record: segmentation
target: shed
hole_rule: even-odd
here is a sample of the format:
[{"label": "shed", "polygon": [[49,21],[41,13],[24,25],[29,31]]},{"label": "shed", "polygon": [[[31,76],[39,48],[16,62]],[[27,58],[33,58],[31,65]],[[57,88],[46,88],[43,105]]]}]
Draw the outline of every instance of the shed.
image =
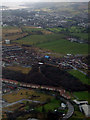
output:
[{"label": "shed", "polygon": [[51,56],[47,56],[46,54],[45,58],[49,59],[50,57]]}]

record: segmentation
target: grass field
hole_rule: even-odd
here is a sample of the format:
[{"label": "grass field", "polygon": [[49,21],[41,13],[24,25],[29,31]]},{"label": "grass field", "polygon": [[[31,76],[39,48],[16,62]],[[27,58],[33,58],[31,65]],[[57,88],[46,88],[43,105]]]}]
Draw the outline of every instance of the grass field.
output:
[{"label": "grass field", "polygon": [[22,31],[27,32],[31,34],[38,34],[36,35],[41,34],[49,34],[53,33],[49,31],[42,28],[34,27],[25,26],[21,28],[24,30]]},{"label": "grass field", "polygon": [[53,51],[57,53],[66,54],[68,53],[73,54],[88,54],[88,45],[86,44],[74,43],[73,41],[73,43],[69,41],[65,40],[65,35],[61,34],[52,34],[48,35],[32,35],[19,40],[13,41],[19,43],[19,44],[23,44],[36,45],[38,47],[47,49]]},{"label": "grass field", "polygon": [[[48,103],[44,105],[45,112],[48,112],[50,110],[54,110],[60,107],[61,100],[60,102],[60,100],[52,99],[51,102]],[[42,112],[42,106],[38,107],[35,109],[40,112]]]},{"label": "grass field", "polygon": [[[46,29],[52,32],[57,33],[63,32],[66,33],[68,32],[69,34],[76,35],[76,37],[80,37],[80,38],[84,39],[88,38],[88,33],[83,32],[87,29],[83,28],[82,28],[75,26],[71,26],[73,27],[67,28],[58,27],[56,28],[48,28]],[[65,20],[68,21],[72,21],[70,20]]]},{"label": "grass field", "polygon": [[90,86],[90,79],[85,75],[77,70],[72,70],[68,71],[70,74],[79,79],[82,83],[89,84]]},{"label": "grass field", "polygon": [[40,31],[44,29],[42,28],[32,27],[28,26],[24,26],[21,28],[25,31],[29,32],[36,31]]},{"label": "grass field", "polygon": [[80,92],[76,92],[72,93],[79,99],[77,100],[83,100],[84,101],[85,100],[90,101],[89,95],[88,91],[82,91]]},{"label": "grass field", "polygon": [[22,38],[27,35],[29,34],[25,32],[23,34],[21,28],[9,26],[10,27],[6,27],[2,28],[2,38],[3,40],[7,39],[14,40]]},{"label": "grass field", "polygon": [[7,69],[15,71],[20,71],[25,74],[29,74],[28,73],[31,69],[32,68],[27,68],[19,66],[8,66]]},{"label": "grass field", "polygon": [[[85,113],[80,112],[79,107],[78,105],[74,104],[74,113],[71,117],[70,120],[78,120],[76,119],[81,120],[85,119],[84,118],[87,120],[89,119],[87,119],[86,118],[84,114]],[[90,103],[90,99],[88,93],[89,95],[88,91],[82,91],[80,92],[75,92],[72,94],[76,97],[74,98],[75,100],[77,96],[78,99],[76,100],[78,100],[81,101],[79,100],[84,101],[84,100],[88,101],[89,105]]]},{"label": "grass field", "polygon": [[7,36],[3,35],[3,40],[7,39],[12,40],[14,40],[22,38],[28,35],[28,33],[18,33],[20,34],[14,33],[16,34],[6,35]]},{"label": "grass field", "polygon": [[48,49],[58,53],[65,54],[69,53],[70,54],[88,54],[88,45],[86,44],[72,43],[71,42],[64,39],[59,39],[59,40],[48,42],[36,45],[39,46],[37,47]]},{"label": "grass field", "polygon": [[37,91],[31,90],[22,89],[18,91],[15,91],[9,94],[3,95],[3,99],[4,99],[8,102],[10,103],[18,101],[22,99],[33,99],[31,97],[33,96],[31,95],[36,96],[40,96],[38,97],[34,97],[33,100],[44,102],[49,98],[52,99],[53,97],[49,95],[36,92]]},{"label": "grass field", "polygon": [[[3,30],[3,39],[7,39],[14,40],[14,42],[16,42],[20,44],[23,44],[34,45],[38,47],[50,50],[54,52],[59,53],[63,55],[68,54],[66,53],[75,54],[88,54],[88,46],[87,44],[83,44],[72,42],[66,40],[66,36],[64,34],[60,33],[61,34],[56,34],[55,35],[55,30],[56,32],[57,33],[63,30],[65,31],[67,29],[61,28],[47,28],[49,29],[47,30],[46,30],[42,28],[30,27],[26,26],[21,28],[16,27],[12,27],[10,26],[8,27],[4,27]],[[87,33],[79,33],[75,32],[77,33],[72,33],[71,34],[84,39],[87,39],[88,37]],[[30,35],[26,37],[23,37],[29,34],[27,33],[30,32],[35,32],[35,34],[34,35]],[[74,27],[72,27],[71,30],[71,32],[74,30],[78,31],[78,28]],[[40,35],[42,34],[37,32],[42,32],[43,35]],[[24,32],[25,33],[22,33],[22,29]],[[52,31],[54,32],[52,35],[52,32],[49,32]],[[15,40],[15,39],[19,39],[20,40]],[[51,31],[47,31],[49,30],[50,30]]]},{"label": "grass field", "polygon": [[70,34],[76,37],[78,37],[85,40],[88,40],[88,33],[72,33]]},{"label": "grass field", "polygon": [[58,27],[60,28],[48,28],[46,29],[52,32],[56,33],[64,31],[66,31],[66,28],[62,28]]},{"label": "grass field", "polygon": [[49,35],[31,35],[26,37],[19,40],[14,41],[20,44],[27,44],[34,45],[47,42],[58,40],[64,36],[65,35],[59,34],[53,34]]},{"label": "grass field", "polygon": [[41,35],[30,35],[32,36],[28,36],[19,40],[13,41],[18,43],[21,44],[25,44],[32,45],[42,42],[46,41],[46,40],[45,36]]},{"label": "grass field", "polygon": [[3,27],[2,29],[2,33],[5,34],[6,34],[19,33],[23,32],[22,31],[21,28],[9,26],[10,27]]}]

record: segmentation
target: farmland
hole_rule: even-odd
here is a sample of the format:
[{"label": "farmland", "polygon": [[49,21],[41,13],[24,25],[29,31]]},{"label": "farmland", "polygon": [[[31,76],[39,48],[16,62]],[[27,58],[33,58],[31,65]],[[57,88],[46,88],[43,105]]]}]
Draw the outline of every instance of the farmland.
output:
[{"label": "farmland", "polygon": [[7,39],[12,40],[14,40],[22,38],[28,35],[27,33],[17,33],[19,34],[14,34],[3,36],[3,40]]},{"label": "farmland", "polygon": [[[63,32],[76,33],[80,33],[85,32],[86,29],[85,28],[75,27],[77,26],[73,26],[69,28],[56,27],[58,28],[47,28],[47,30],[57,33],[59,32]],[[70,21],[72,20],[67,20]]]},{"label": "farmland", "polygon": [[64,35],[58,34],[52,34],[50,35],[31,35],[21,39],[14,41],[15,42],[19,43],[20,44],[24,44],[35,45],[47,42],[59,40],[59,39],[64,37]]},{"label": "farmland", "polygon": [[3,27],[2,31],[4,35],[5,34],[7,34],[10,33],[8,34],[13,33],[21,33],[22,32],[20,28],[16,27],[9,26],[7,27]]},{"label": "farmland", "polygon": [[44,29],[43,28],[39,28],[35,27],[24,26],[23,28],[22,26],[23,31],[31,33],[32,32],[43,31]]},{"label": "farmland", "polygon": [[41,42],[45,42],[47,39],[42,35],[30,35],[32,36],[28,36],[17,41],[13,41],[19,43],[20,44],[24,44],[33,45]]},{"label": "farmland", "polygon": [[23,32],[28,32],[30,34],[49,34],[53,33],[45,29],[37,27],[23,26],[25,27],[22,27]]},{"label": "farmland", "polygon": [[[83,29],[82,31],[81,29],[76,27],[72,27],[68,29],[59,27],[60,28],[49,28],[45,29],[36,27],[23,26],[20,28],[16,27],[12,27],[11,26],[7,27],[4,27],[3,30],[3,40],[5,39],[9,39],[14,41],[11,41],[17,43],[21,45],[23,44],[34,45],[34,46],[50,50],[57,53],[63,54],[63,55],[68,53],[73,54],[88,54],[88,45],[86,44],[82,44],[74,42],[70,43],[72,42],[65,40],[67,39],[67,35],[65,35],[67,31],[68,33],[68,30],[71,36],[75,36],[81,39],[87,40],[88,39],[88,35],[87,33],[83,33],[81,32],[85,30]],[[64,32],[65,32],[65,34],[61,33]]]},{"label": "farmland", "polygon": [[28,36],[19,40],[13,42],[15,42],[21,44],[25,44],[34,45],[38,47],[47,49],[53,51],[57,53],[65,54],[69,53],[74,54],[87,54],[88,52],[88,46],[87,44],[73,43],[75,42],[71,43],[71,42],[66,40],[65,37],[65,35],[61,34],[52,34],[48,35],[34,35]]},{"label": "farmland", "polygon": [[[80,38],[78,39],[88,40],[88,33],[84,31],[86,31],[86,29],[85,28],[81,28],[74,26],[70,27],[72,28],[64,28],[60,27],[56,28],[48,28],[46,29],[54,33],[64,33],[70,36],[73,37]],[[67,34],[67,33],[68,33],[69,34]]]},{"label": "farmland", "polygon": [[21,28],[9,26],[7,27],[3,27],[2,32],[2,36],[3,40],[7,39],[14,40],[22,38],[28,35],[28,33],[22,32]]},{"label": "farmland", "polygon": [[47,35],[53,33],[49,31],[41,28],[33,27],[23,26],[19,28],[20,27],[15,27],[9,26],[7,27],[3,27],[2,32],[3,40],[8,39],[13,40],[17,40],[25,37],[30,35],[34,35],[32,34],[37,35],[42,34]]},{"label": "farmland", "polygon": [[71,35],[85,40],[88,40],[88,33],[71,33]]},{"label": "farmland", "polygon": [[58,39],[60,40],[48,42],[36,45],[38,46],[38,47],[52,50],[52,51],[63,54],[68,54],[66,53],[75,54],[88,54],[88,45],[86,44],[72,43],[71,42],[64,39]]}]

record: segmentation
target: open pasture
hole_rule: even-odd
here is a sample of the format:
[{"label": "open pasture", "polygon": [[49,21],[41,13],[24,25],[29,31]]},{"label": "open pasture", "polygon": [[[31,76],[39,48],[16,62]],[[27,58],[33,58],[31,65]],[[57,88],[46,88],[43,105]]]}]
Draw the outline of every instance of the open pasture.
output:
[{"label": "open pasture", "polygon": [[13,34],[17,33],[21,33],[22,32],[21,28],[15,27],[13,27],[9,26],[11,27],[6,27],[2,28],[2,33],[5,34],[12,34],[15,33]]},{"label": "open pasture", "polygon": [[44,29],[43,28],[35,27],[23,26],[25,27],[22,27],[23,32],[29,32],[27,33],[34,35],[32,34],[37,35],[42,34],[47,35],[48,34],[52,34],[52,32]]},{"label": "open pasture", "polygon": [[88,44],[82,44],[74,42],[69,42],[71,41],[66,40],[65,36],[66,38],[66,36],[62,34],[52,34],[48,35],[31,35],[26,37],[19,40],[13,41],[18,43],[21,44],[34,45],[40,48],[42,48],[53,51],[54,52],[62,54],[68,54],[66,53],[73,54],[88,54]]},{"label": "open pasture", "polygon": [[86,44],[82,44],[68,41],[67,40],[58,38],[58,40],[54,40],[49,42],[38,44],[37,45],[38,47],[48,49],[54,52],[62,54],[65,54],[69,53],[70,54],[75,54],[73,55],[78,54],[88,54],[88,45]]},{"label": "open pasture", "polygon": [[90,80],[88,77],[79,71],[77,70],[72,70],[68,71],[70,74],[79,79],[82,83],[86,84],[90,84],[89,80]]},{"label": "open pasture", "polygon": [[26,37],[19,40],[14,41],[20,44],[26,44],[31,45],[35,45],[48,42],[49,43],[51,41],[55,41],[65,36],[61,34],[52,34],[48,35],[31,35]]}]

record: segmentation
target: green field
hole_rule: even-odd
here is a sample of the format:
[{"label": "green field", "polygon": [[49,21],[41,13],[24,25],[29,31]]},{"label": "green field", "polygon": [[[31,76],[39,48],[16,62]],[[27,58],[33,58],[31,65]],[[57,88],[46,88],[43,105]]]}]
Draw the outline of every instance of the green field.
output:
[{"label": "green field", "polygon": [[[85,28],[81,28],[76,26],[73,26],[69,28],[55,27],[57,28],[47,28],[47,30],[57,33],[59,32],[63,32],[76,33],[80,33],[84,32],[85,34],[84,30],[85,31],[87,30]],[[68,21],[72,21],[70,20],[65,20]]]},{"label": "green field", "polygon": [[58,40],[61,38],[63,38],[64,35],[62,34],[50,34],[48,35],[31,35],[21,39],[15,41],[13,41],[18,43],[21,44],[25,44],[34,45],[47,42]]},{"label": "green field", "polygon": [[46,29],[54,33],[64,33],[72,37],[74,37],[80,39],[87,40],[88,42],[88,33],[84,32],[87,30],[85,28],[75,27],[77,26],[73,26],[70,28],[64,28],[60,27],[56,28],[48,28]]},{"label": "green field", "polygon": [[60,27],[58,28],[47,28],[47,30],[48,30],[55,33],[64,32],[66,32],[66,28],[62,28]]},{"label": "green field", "polygon": [[75,26],[73,26],[67,30],[72,33],[82,33],[85,29],[86,28],[82,28]]},{"label": "green field", "polygon": [[[54,99],[52,99],[51,102],[48,103],[44,105],[45,112],[48,112],[50,110],[54,110],[60,107],[60,105],[61,101]],[[38,107],[35,109],[40,112],[42,112],[42,106]]]},{"label": "green field", "polygon": [[28,36],[19,40],[13,41],[18,43],[21,44],[25,44],[32,45],[36,44],[40,42],[46,41],[46,38],[44,36],[40,35],[30,35],[32,36]]},{"label": "green field", "polygon": [[29,32],[33,32],[45,30],[42,28],[30,27],[26,26],[21,28],[24,30],[22,31]]},{"label": "green field", "polygon": [[65,54],[69,53],[70,54],[88,54],[88,45],[86,44],[72,43],[71,42],[64,39],[58,39],[60,40],[48,42],[36,45],[39,46],[37,47],[48,49],[58,53]]},{"label": "green field", "polygon": [[70,53],[71,54],[88,54],[88,45],[86,44],[74,43],[73,41],[73,43],[69,41],[68,42],[65,38],[65,35],[61,34],[51,34],[47,35],[33,35],[23,38],[19,40],[13,41],[18,43],[21,44],[36,45],[36,46],[41,48],[48,49],[54,52],[64,54]]},{"label": "green field", "polygon": [[53,33],[47,30],[42,28],[34,27],[25,26],[23,27],[22,28],[23,32],[29,32],[27,33],[34,35],[32,34],[36,35],[49,34]]},{"label": "green field", "polygon": [[[71,118],[68,119],[70,120],[84,120],[85,116],[84,114],[79,111],[74,111],[74,113]],[[87,120],[86,118],[85,120]]]},{"label": "green field", "polygon": [[88,33],[71,33],[71,35],[72,35],[79,38],[80,39],[88,40]]},{"label": "green field", "polygon": [[80,92],[75,92],[73,93],[75,97],[76,96],[78,99],[79,100],[85,100],[90,101],[89,95],[88,91],[82,91]]},{"label": "green field", "polygon": [[82,83],[89,84],[90,85],[89,79],[90,80],[87,76],[77,70],[71,70],[67,72],[71,73],[70,74],[79,79]]}]

